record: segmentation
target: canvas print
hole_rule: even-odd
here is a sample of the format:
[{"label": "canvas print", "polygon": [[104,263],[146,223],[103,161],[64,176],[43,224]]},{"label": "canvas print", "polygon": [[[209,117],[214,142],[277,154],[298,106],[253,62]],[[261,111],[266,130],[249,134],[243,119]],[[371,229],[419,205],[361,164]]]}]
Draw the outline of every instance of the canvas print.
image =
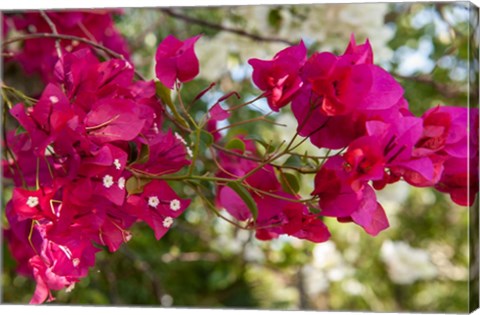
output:
[{"label": "canvas print", "polygon": [[138,306],[226,309],[465,313],[478,309],[478,114],[478,8],[470,2],[333,3],[124,8],[89,8],[45,10],[4,10],[2,14],[2,141],[2,271],[1,302],[7,304]]}]

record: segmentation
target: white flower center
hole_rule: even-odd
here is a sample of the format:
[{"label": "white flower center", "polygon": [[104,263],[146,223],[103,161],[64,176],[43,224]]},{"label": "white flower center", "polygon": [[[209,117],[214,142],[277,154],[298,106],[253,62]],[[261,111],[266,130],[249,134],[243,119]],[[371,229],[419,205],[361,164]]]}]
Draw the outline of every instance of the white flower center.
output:
[{"label": "white flower center", "polygon": [[71,292],[75,287],[75,283],[73,283],[67,287],[66,290],[67,293]]},{"label": "white flower center", "polygon": [[74,267],[77,267],[80,263],[80,259],[78,258],[74,258],[72,261]]},{"label": "white flower center", "polygon": [[29,196],[26,203],[28,206],[32,208],[37,206],[39,204],[39,200],[38,197],[33,196]]},{"label": "white flower center", "polygon": [[157,123],[154,123],[153,126],[153,128],[152,128],[155,134],[158,134],[159,132],[158,126]]},{"label": "white flower center", "polygon": [[176,211],[180,209],[181,205],[180,201],[178,199],[174,199],[170,201],[170,209],[174,211]]},{"label": "white flower center", "polygon": [[176,132],[175,133],[175,137],[181,142],[186,145],[187,144],[185,140],[181,135]]},{"label": "white flower center", "polygon": [[165,219],[163,221],[163,226],[166,228],[170,228],[173,223],[173,218],[168,216],[169,217],[165,217]]},{"label": "white flower center", "polygon": [[125,187],[125,179],[124,177],[120,177],[118,180],[118,186],[120,189],[124,189]]},{"label": "white flower center", "polygon": [[54,96],[50,96],[49,99],[52,104],[54,104],[58,103],[59,100],[58,97]]},{"label": "white flower center", "polygon": [[121,169],[121,164],[119,160],[120,159],[115,159],[113,163],[116,169],[119,170]]},{"label": "white flower center", "polygon": [[148,201],[148,205],[154,208],[158,208],[156,207],[158,206],[160,202],[157,196],[153,196],[149,197]]},{"label": "white flower center", "polygon": [[113,177],[110,175],[105,175],[103,178],[103,186],[107,188],[109,188],[114,184]]}]

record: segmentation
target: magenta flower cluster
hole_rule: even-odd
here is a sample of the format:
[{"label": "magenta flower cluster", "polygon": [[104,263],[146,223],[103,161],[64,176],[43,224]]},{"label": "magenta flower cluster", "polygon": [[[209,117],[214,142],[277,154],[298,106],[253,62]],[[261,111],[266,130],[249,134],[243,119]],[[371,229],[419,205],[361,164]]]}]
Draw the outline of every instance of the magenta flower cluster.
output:
[{"label": "magenta flower cluster", "polygon": [[[157,239],[162,238],[189,205],[190,199],[180,197],[163,177],[191,167],[198,157],[198,143],[194,154],[180,133],[188,129],[165,131],[165,118],[173,119],[154,81],[134,80],[135,70],[129,61],[125,42],[114,28],[110,12],[79,12],[47,13],[50,21],[56,25],[58,33],[90,38],[125,57],[100,62],[87,43],[45,38],[25,39],[25,46],[9,61],[18,61],[28,73],[39,72],[47,84],[37,102],[16,104],[8,111],[19,127],[6,133],[4,144],[9,153],[2,163],[4,176],[13,180],[15,187],[5,210],[9,226],[5,233],[11,254],[18,262],[18,273],[33,276],[37,285],[30,303],[41,303],[54,300],[50,290],[72,289],[95,263],[95,255],[103,246],[113,253],[132,238],[130,228],[137,222],[145,222],[153,231]],[[230,117],[230,113],[217,104],[210,109],[203,132],[211,136],[212,158],[219,167],[211,172],[216,183],[214,204],[251,229],[259,240],[271,240],[283,234],[315,242],[325,242],[331,235],[322,218],[334,217],[340,222],[353,222],[374,236],[389,226],[387,217],[375,192],[401,179],[416,187],[430,187],[449,194],[455,203],[465,206],[472,205],[478,190],[478,138],[476,133],[469,134],[466,126],[479,129],[478,111],[452,106],[438,106],[417,117],[410,112],[402,88],[392,75],[373,63],[373,53],[368,41],[358,46],[353,37],[341,56],[326,52],[317,52],[308,57],[304,42],[280,51],[270,60],[249,59],[253,70],[252,79],[274,112],[289,105],[297,121],[296,133],[319,148],[335,150],[317,170],[311,195],[319,202],[308,203],[293,189],[288,189],[288,181],[278,169],[282,167],[265,161],[253,139],[245,136],[228,139],[218,132],[217,123]],[[182,41],[170,35],[159,44],[155,57],[155,73],[163,92],[175,89],[179,94],[183,83],[193,80],[201,70],[194,48],[200,35]],[[36,13],[14,16],[15,27],[32,33],[51,32],[48,20]],[[221,144],[233,141],[237,145],[220,150]]]},{"label": "magenta flower cluster", "polygon": [[[130,57],[127,42],[115,27],[112,13],[121,14],[121,10],[88,10],[74,11],[67,10],[63,11],[47,11],[45,13],[54,25],[59,35],[75,36],[99,43],[117,53],[122,55],[127,61]],[[21,49],[13,56],[11,61],[18,62],[23,68],[27,74],[39,74],[44,81],[48,82],[54,79],[54,75],[52,70],[58,58],[55,43],[55,38],[43,38],[39,37],[24,42]],[[18,32],[22,32],[30,35],[37,34],[52,33],[51,27],[40,13],[32,11],[20,14],[12,14],[8,15],[3,19],[4,35],[11,28]],[[61,52],[67,53],[72,52],[89,47],[87,43],[76,40],[71,40],[63,39],[59,43]]]},{"label": "magenta flower cluster", "polygon": [[251,59],[249,63],[253,66],[253,81],[264,93],[272,110],[277,111],[291,102],[291,108],[298,122],[297,130],[300,136],[307,137],[316,147],[341,151],[327,159],[315,176],[315,188],[311,194],[318,196],[322,216],[335,217],[341,222],[355,222],[371,235],[375,235],[390,225],[382,207],[377,201],[375,191],[402,179],[415,187],[433,187],[442,192],[449,193],[453,201],[462,206],[472,205],[478,190],[478,168],[475,163],[478,159],[478,135],[474,132],[468,134],[467,125],[478,127],[478,111],[461,107],[447,106],[438,106],[428,111],[421,117],[416,117],[408,110],[408,102],[403,96],[403,89],[389,73],[373,63],[373,53],[368,40],[363,44],[357,45],[353,36],[344,53],[338,56],[328,52],[314,53],[307,60],[307,51],[303,42],[278,52],[272,60]]},{"label": "magenta flower cluster", "polygon": [[29,108],[20,102],[9,111],[25,131],[21,132],[10,131],[7,135],[7,144],[16,160],[4,160],[4,176],[13,178],[16,185],[6,213],[10,227],[7,234],[12,255],[19,261],[19,272],[33,275],[38,285],[31,302],[39,303],[52,298],[50,291],[73,286],[93,266],[95,253],[99,250],[94,244],[104,245],[113,253],[131,238],[129,228],[137,221],[147,222],[159,240],[171,227],[175,219],[186,209],[190,201],[179,197],[164,180],[155,179],[142,183],[131,173],[164,175],[174,173],[190,163],[183,137],[170,131],[162,132],[163,108],[156,97],[154,81],[133,81],[134,69],[128,61],[114,59],[100,63],[88,48],[65,54],[55,67],[55,79],[47,85],[38,102]]}]

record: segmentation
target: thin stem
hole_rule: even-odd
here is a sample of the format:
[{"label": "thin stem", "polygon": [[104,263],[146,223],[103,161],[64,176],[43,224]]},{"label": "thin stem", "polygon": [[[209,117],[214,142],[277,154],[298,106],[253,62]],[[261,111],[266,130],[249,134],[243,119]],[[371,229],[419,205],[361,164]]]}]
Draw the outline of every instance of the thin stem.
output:
[{"label": "thin stem", "polygon": [[[125,60],[125,57],[121,54],[114,51],[96,42],[82,37],[71,35],[64,34],[42,33],[32,33],[14,37],[6,40],[2,42],[2,47],[5,47],[10,44],[19,41],[31,40],[32,39],[47,38],[60,39],[81,42],[93,47],[106,53],[110,56],[116,59]],[[142,74],[135,70],[135,74],[141,81],[146,81],[146,78]]]},{"label": "thin stem", "polygon": [[259,117],[258,117],[234,123],[231,124],[224,127],[219,128],[213,131],[210,132],[213,133],[218,132],[220,131],[239,126],[253,122],[260,121],[264,121],[270,123],[270,124],[285,127],[287,127],[287,125],[268,120],[266,117],[272,113],[270,113]]},{"label": "thin stem", "polygon": [[307,199],[295,199],[281,196],[271,192],[265,191],[261,189],[250,186],[247,187],[247,188],[252,190],[258,194],[260,196],[264,195],[272,197],[278,199],[296,203],[307,203],[315,200],[319,197],[315,196],[314,197]]},{"label": "thin stem", "polygon": [[[12,174],[17,173],[19,176],[22,183],[22,187],[25,188],[27,187],[27,184],[17,160],[15,156],[9,146],[7,138],[6,122],[7,120],[7,108],[3,106],[2,125],[2,130],[4,146],[6,151],[6,156],[9,167],[11,165],[10,164],[8,160],[8,154],[12,160],[17,170],[17,172],[12,172]],[[10,101],[6,95],[3,90],[1,92],[2,96],[9,107],[10,108],[12,107]],[[13,170],[13,168],[10,169]]]},{"label": "thin stem", "polygon": [[[47,15],[45,11],[41,10],[40,9],[40,14],[49,26],[53,34],[57,35],[59,34],[55,25],[48,15]],[[63,59],[63,56],[60,43],[60,38],[57,38],[55,41],[55,46],[57,53],[58,57],[60,60]]]},{"label": "thin stem", "polygon": [[[7,91],[15,95],[19,98],[23,100],[27,101],[30,103],[34,103],[38,102],[38,100],[34,98],[30,97],[26,95],[22,92],[12,87],[5,85],[2,81],[1,86],[2,90],[3,90]],[[11,102],[7,102],[7,105],[11,110],[12,106]],[[6,98],[6,96],[3,97]]]},{"label": "thin stem", "polygon": [[[32,220],[31,225],[29,232],[28,239],[29,245],[30,245],[32,249],[36,254],[37,255],[41,257],[38,253],[32,241],[33,231],[34,227],[36,223],[36,221],[34,220]],[[43,258],[42,259],[43,261]]]},{"label": "thin stem", "polygon": [[198,126],[193,118],[187,111],[180,93],[180,82],[177,82],[177,84],[175,84],[175,86],[177,94],[177,98],[180,105],[180,107],[182,111],[195,128],[199,129],[198,128]]},{"label": "thin stem", "polygon": [[87,131],[91,131],[94,130],[99,129],[111,123],[120,117],[120,115],[115,115],[115,116],[108,120],[95,126],[85,127],[86,132]]},{"label": "thin stem", "polygon": [[280,42],[292,46],[296,44],[286,39],[280,38],[270,37],[266,37],[246,32],[245,30],[228,27],[192,17],[176,12],[170,9],[161,9],[164,13],[172,17],[180,19],[186,21],[184,22],[200,25],[211,28],[236,34],[242,36],[247,37],[256,41],[273,42]]},{"label": "thin stem", "polygon": [[40,158],[37,157],[36,170],[36,190],[39,190],[40,188],[40,181],[39,177],[40,171]]},{"label": "thin stem", "polygon": [[188,174],[189,174],[190,177],[193,173],[195,167],[196,161],[197,161],[200,149],[200,145],[201,139],[200,141],[201,132],[201,128],[197,126],[196,128],[195,135],[195,139],[193,155],[191,162],[191,163]]},{"label": "thin stem", "polygon": [[252,104],[262,98],[265,97],[265,93],[262,93],[262,94],[255,98],[249,101],[232,107],[226,110],[230,111],[233,111],[238,109],[249,105]]},{"label": "thin stem", "polygon": [[213,212],[216,216],[241,229],[248,230],[248,226],[243,226],[234,221],[233,221],[226,217],[221,214],[218,210],[215,205],[211,203],[211,201],[207,198],[206,198],[204,193],[202,193],[201,189],[198,185],[198,184],[186,181],[197,193],[197,196],[199,196],[203,204]]}]

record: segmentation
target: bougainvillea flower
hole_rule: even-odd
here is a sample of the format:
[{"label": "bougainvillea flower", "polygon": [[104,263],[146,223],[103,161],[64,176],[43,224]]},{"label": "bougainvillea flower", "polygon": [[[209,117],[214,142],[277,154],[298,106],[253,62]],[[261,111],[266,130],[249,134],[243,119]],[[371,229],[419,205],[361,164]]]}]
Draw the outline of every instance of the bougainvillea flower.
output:
[{"label": "bougainvillea flower", "polygon": [[363,121],[356,119],[351,115],[326,116],[320,110],[320,105],[317,100],[322,99],[312,91],[310,84],[305,84],[292,102],[292,110],[298,122],[297,132],[304,137],[308,137],[313,144],[321,148],[339,149],[348,145],[351,141],[364,133],[362,126]]},{"label": "bougainvillea flower", "polygon": [[32,304],[42,304],[45,300],[50,301],[54,300],[50,290],[59,290],[67,288],[73,283],[64,276],[58,276],[53,273],[50,266],[47,266],[43,259],[37,255],[29,259],[30,268],[33,270],[33,276],[36,282],[36,287],[33,295],[29,303]]},{"label": "bougainvillea flower", "polygon": [[224,152],[219,152],[218,161],[221,167],[216,176],[226,178],[238,178],[249,174],[252,170],[256,170],[245,179],[247,189],[256,205],[259,214],[254,220],[251,210],[235,190],[227,186],[217,186],[217,193],[216,204],[225,210],[236,219],[240,221],[248,221],[256,230],[256,238],[263,240],[270,240],[285,234],[314,242],[325,242],[330,236],[328,229],[318,216],[311,214],[306,206],[299,202],[300,198],[298,195],[293,195],[284,191],[281,184],[276,175],[274,169],[270,164],[259,167],[259,163],[253,159],[243,158],[243,156],[252,158],[258,156],[253,140],[245,139],[239,136],[238,140],[243,142],[245,149],[232,149],[236,154],[231,154]]},{"label": "bougainvillea flower", "polygon": [[248,207],[242,199],[234,190],[227,186],[219,187],[217,194],[217,204],[228,211],[228,213],[236,219],[240,221],[246,221],[252,217],[252,213]]},{"label": "bougainvillea flower", "polygon": [[354,34],[352,34],[348,45],[342,57],[345,58],[349,58],[352,63],[357,64],[373,64],[373,60],[374,58],[372,49],[369,40],[367,39],[364,44],[357,45]]},{"label": "bougainvillea flower", "polygon": [[155,69],[156,76],[162,84],[171,89],[173,89],[174,85],[177,80],[181,82],[188,82],[198,75],[199,71],[199,62],[194,50],[194,45],[201,36],[195,36],[182,41],[172,35],[168,35],[159,45],[156,52],[155,59],[156,62]]},{"label": "bougainvillea flower", "polygon": [[421,137],[423,130],[422,119],[415,117],[405,117],[396,120],[395,124],[389,124],[379,121],[370,121],[366,123],[367,134],[378,137],[384,154],[386,167],[389,167],[395,174],[402,175],[405,170],[412,172],[418,173],[418,176],[424,178],[424,181],[429,183],[433,181],[435,173],[435,168],[431,159],[427,157],[413,157],[412,154],[415,145]]},{"label": "bougainvillea flower", "polygon": [[[35,154],[31,139],[27,132],[15,134],[17,133],[14,131],[9,131],[6,136],[6,142],[1,144],[5,149],[7,146],[14,155],[16,159],[10,158],[2,160],[3,174],[4,177],[13,179],[15,186],[21,186],[24,184],[31,187],[35,186],[38,178],[38,181],[46,186],[51,186],[52,180],[51,171],[59,166],[54,163],[54,159],[51,155],[47,155],[43,158],[38,158]],[[18,174],[21,169],[21,176]]]},{"label": "bougainvillea flower", "polygon": [[335,156],[328,159],[322,167],[317,173],[315,177],[315,187],[312,194],[313,195],[319,196],[319,205],[321,209],[321,214],[326,216],[339,217],[348,217],[357,209],[362,197],[362,189],[354,190],[350,184],[348,174],[345,170],[345,160],[340,156]]},{"label": "bougainvillea flower", "polygon": [[41,188],[37,190],[28,190],[17,187],[13,191],[12,202],[13,210],[16,214],[19,220],[31,219],[35,220],[46,219],[44,218],[54,219],[56,215],[52,210],[50,202],[56,191],[50,188]]},{"label": "bougainvillea flower", "polygon": [[135,106],[132,101],[126,100],[115,99],[113,100],[103,100],[96,103],[92,106],[92,110],[88,113],[85,119],[85,124],[89,138],[99,143],[118,141],[130,141],[137,137],[139,133],[144,127],[144,120],[140,119],[135,111]]},{"label": "bougainvillea flower", "polygon": [[[119,13],[107,10],[85,10],[81,12],[80,11],[46,11],[46,13],[56,27],[60,34],[71,35],[83,38],[97,42],[129,59],[129,55],[127,43],[120,35],[114,24],[112,13]],[[39,73],[45,82],[49,82],[54,79],[53,68],[59,57],[56,52],[55,39],[49,38],[43,38],[41,39],[33,39],[25,41],[21,51],[18,52],[12,60],[18,61],[24,68],[28,74],[35,73]],[[17,14],[11,17],[14,23],[15,30],[28,33],[51,33],[52,31],[50,27],[40,13],[36,12],[27,12],[29,13]],[[62,39],[60,43],[63,54],[79,50],[88,47],[87,43]]]},{"label": "bougainvillea flower", "polygon": [[190,200],[180,198],[166,182],[159,180],[152,180],[151,182],[144,186],[143,192],[138,195],[130,195],[127,200],[127,205],[129,213],[136,216],[147,223],[154,231],[156,239],[160,239],[168,231],[174,222],[174,219],[181,215],[190,204]]},{"label": "bougainvillea flower", "polygon": [[[256,238],[263,240],[270,240],[278,237],[284,234],[318,243],[327,241],[331,235],[324,223],[315,215],[309,213],[305,205],[296,202],[278,198],[274,196],[260,196],[258,195],[254,197],[259,210],[259,214],[255,223],[256,229]],[[298,198],[283,192],[277,192],[277,196],[294,200]]]},{"label": "bougainvillea flower", "polygon": [[186,159],[188,153],[185,140],[177,133],[174,134],[170,129],[167,133],[157,133],[156,137],[139,143],[138,147],[139,149],[139,154],[141,154],[141,143],[148,145],[149,149],[148,159],[140,163],[136,163],[132,164],[131,168],[154,174],[165,174],[174,173],[186,166],[190,164],[190,161]]},{"label": "bougainvillea flower", "polygon": [[391,75],[383,69],[373,64],[351,64],[350,58],[346,58],[338,57],[330,53],[325,52],[323,53],[315,53],[308,59],[304,66],[304,80],[312,84],[312,90],[318,95],[322,97],[320,104],[320,109],[322,113],[328,116],[333,116],[347,114],[359,109],[362,110],[373,110],[386,109],[391,107],[398,103],[403,94],[403,90]]},{"label": "bougainvillea flower", "polygon": [[9,223],[9,227],[4,227],[3,231],[7,245],[13,258],[17,261],[16,271],[20,274],[26,276],[31,276],[32,274],[28,261],[31,257],[35,255],[35,250],[41,242],[41,238],[38,232],[34,228],[32,231],[32,220],[19,220],[18,215],[15,213],[12,200],[10,200],[5,207],[5,215]]},{"label": "bougainvillea flower", "polygon": [[100,150],[105,152],[97,155],[89,160],[87,160],[81,164],[79,174],[90,177],[89,178],[92,182],[93,193],[103,196],[120,207],[123,203],[126,192],[126,181],[128,178],[126,172],[124,172],[127,162],[128,156],[127,152],[113,145],[106,146],[109,152],[105,150]]},{"label": "bougainvillea flower", "polygon": [[354,190],[358,190],[366,182],[370,180],[377,180],[383,178],[385,163],[385,158],[377,138],[370,136],[364,136],[353,141],[349,146],[347,150],[343,155],[346,164],[344,166],[345,170],[349,173],[349,180]]},{"label": "bougainvillea flower", "polygon": [[461,158],[467,157],[468,151],[468,135],[466,127],[468,119],[468,108],[445,106],[438,106],[429,110],[422,115],[424,128],[422,137],[416,145],[415,155],[425,155],[442,150],[450,156]]},{"label": "bougainvillea flower", "polygon": [[352,221],[364,228],[366,232],[372,235],[376,235],[382,230],[389,226],[387,218],[381,205],[377,202],[374,190],[367,183],[359,184],[354,190],[349,181],[349,175],[345,167],[343,157],[336,156],[329,159],[323,166],[317,174],[315,178],[315,188],[311,195],[319,195],[319,205],[321,209],[320,215],[335,217],[341,222],[347,222]]},{"label": "bougainvillea flower", "polygon": [[301,87],[303,83],[300,77],[300,70],[306,60],[307,49],[302,40],[300,44],[286,48],[276,54],[272,60],[250,59],[248,62],[253,68],[252,80],[260,90],[265,91],[268,103],[272,110],[277,111],[282,107],[288,104],[292,99],[295,94]]},{"label": "bougainvillea flower", "polygon": [[37,255],[30,258],[29,263],[33,271],[33,275],[37,283],[35,292],[29,304],[38,304],[44,302],[48,297],[48,301],[54,300],[49,290],[71,289],[80,278],[86,276],[89,268],[93,266],[95,254],[99,249],[93,246],[89,239],[85,237],[77,230],[71,230],[69,235],[64,235],[64,239],[62,243],[55,242],[46,238],[46,227],[37,225],[36,228],[44,238]]},{"label": "bougainvillea flower", "polygon": [[362,226],[367,233],[375,237],[380,231],[384,230],[389,227],[389,223],[384,210],[382,206],[376,200],[376,196],[374,190],[369,186],[365,184],[363,193],[363,197],[359,205],[357,210],[352,213],[351,216],[352,221],[361,226]]},{"label": "bougainvillea flower", "polygon": [[451,200],[462,206],[472,206],[474,202],[479,189],[478,180],[478,155],[476,159],[472,159],[469,161],[468,159],[452,158],[449,159],[443,164],[444,168],[441,178],[435,185],[436,189],[442,192],[450,194]]}]

